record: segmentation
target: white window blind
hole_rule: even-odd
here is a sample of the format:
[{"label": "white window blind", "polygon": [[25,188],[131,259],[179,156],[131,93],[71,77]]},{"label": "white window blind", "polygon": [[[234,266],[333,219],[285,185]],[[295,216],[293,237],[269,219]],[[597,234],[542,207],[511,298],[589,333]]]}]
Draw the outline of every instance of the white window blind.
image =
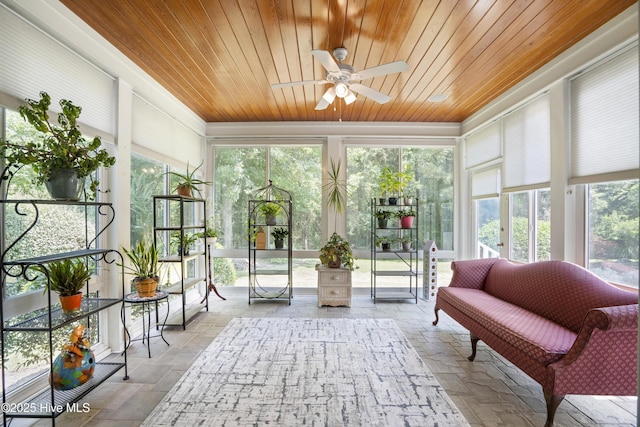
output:
[{"label": "white window blind", "polygon": [[465,138],[465,142],[466,160],[465,164],[467,169],[483,164],[501,157],[500,130],[499,122],[495,122],[475,132]]},{"label": "white window blind", "polygon": [[550,183],[550,110],[548,94],[544,94],[509,114],[504,119],[504,174],[503,179],[504,191],[518,191],[538,187],[547,187]]},{"label": "white window blind", "polygon": [[204,137],[199,135],[162,111],[146,101],[134,93],[132,107],[132,141],[136,144],[149,149],[155,152],[192,165],[198,165],[203,159]]},{"label": "white window blind", "polygon": [[636,42],[608,60],[586,71],[571,81],[571,184],[579,184],[637,178],[638,174],[640,154],[639,150],[638,65],[638,46]]},{"label": "white window blind", "polygon": [[471,193],[473,199],[477,199],[497,197],[499,196],[500,188],[500,168],[498,167],[491,168],[473,172],[471,176]]},{"label": "white window blind", "polygon": [[80,122],[111,135],[114,133],[113,124],[114,79],[24,20],[4,6],[0,4],[0,62],[0,91],[22,100],[26,98],[39,99],[39,93],[44,90],[52,97],[51,111],[60,112],[59,99],[66,99],[82,107]]}]

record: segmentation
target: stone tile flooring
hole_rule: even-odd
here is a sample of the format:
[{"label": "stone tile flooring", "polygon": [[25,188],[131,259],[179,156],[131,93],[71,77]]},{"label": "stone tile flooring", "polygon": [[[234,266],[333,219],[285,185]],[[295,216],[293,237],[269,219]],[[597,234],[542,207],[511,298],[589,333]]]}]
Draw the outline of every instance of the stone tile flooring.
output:
[{"label": "stone tile flooring", "polygon": [[[281,301],[254,301],[248,306],[246,290],[221,288],[220,292],[228,299],[223,302],[214,296],[210,296],[210,312],[200,312],[183,332],[181,328],[166,328],[165,335],[170,347],[159,339],[151,340],[152,359],[147,358],[147,348],[139,341],[134,342],[128,351],[130,380],[124,381],[120,373],[110,379],[82,400],[90,406],[90,412],[65,413],[56,419],[56,424],[63,426],[128,427],[138,426],[200,354],[233,317],[278,317],[389,318],[395,321],[472,426],[543,426],[545,419],[545,405],[540,386],[481,342],[476,360],[470,363],[466,358],[470,353],[469,333],[441,311],[439,326],[432,326],[434,301],[404,302],[379,302],[373,305],[368,289],[354,288],[352,307],[318,307],[314,289],[297,289],[291,305]],[[559,407],[556,417],[556,426],[636,426],[637,397],[568,396]],[[50,421],[40,420],[37,425],[50,425]]]}]

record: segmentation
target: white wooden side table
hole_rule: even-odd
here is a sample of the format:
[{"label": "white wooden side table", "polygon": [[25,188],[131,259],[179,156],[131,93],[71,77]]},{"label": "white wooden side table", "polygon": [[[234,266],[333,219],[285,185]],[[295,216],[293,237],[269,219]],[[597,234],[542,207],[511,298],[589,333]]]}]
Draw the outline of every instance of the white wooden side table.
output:
[{"label": "white wooden side table", "polygon": [[344,306],[351,307],[352,286],[351,279],[351,270],[344,268],[334,268],[318,267],[318,308],[324,305],[333,306]]}]

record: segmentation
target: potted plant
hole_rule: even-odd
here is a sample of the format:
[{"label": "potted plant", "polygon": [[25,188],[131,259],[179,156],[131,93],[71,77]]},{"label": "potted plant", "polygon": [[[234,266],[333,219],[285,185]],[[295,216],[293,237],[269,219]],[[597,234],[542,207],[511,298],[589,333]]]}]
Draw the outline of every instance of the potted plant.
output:
[{"label": "potted plant", "polygon": [[[396,181],[397,185],[398,197],[400,197],[404,192],[404,190],[411,181],[412,183],[413,177],[410,171],[408,165],[405,168],[405,172],[400,171],[396,173]],[[403,203],[406,205],[412,205],[412,198],[405,195]]]},{"label": "potted plant", "polygon": [[[320,260],[322,264],[330,268],[337,268],[344,267],[350,270],[356,269],[355,262],[356,258],[353,254],[348,241],[334,231],[325,245],[320,250]],[[331,169],[328,174],[329,180],[322,188],[327,194],[327,207],[335,209],[334,228],[336,225],[338,216],[346,205],[346,195],[348,188],[346,183],[340,179],[341,172],[341,163],[339,159],[336,164],[331,158]]]},{"label": "potted plant", "polygon": [[402,250],[405,251],[409,251],[411,250],[412,240],[411,238],[404,236],[398,239],[402,246]]},{"label": "potted plant", "polygon": [[178,255],[188,255],[192,247],[196,242],[198,238],[198,233],[183,233],[181,238],[180,232],[171,236],[171,247],[176,249]]},{"label": "potted plant", "polygon": [[189,165],[187,162],[187,168],[185,173],[183,174],[173,171],[167,172],[167,174],[172,175],[178,178],[178,182],[174,190],[178,195],[186,197],[191,197],[196,194],[201,198],[202,196],[200,189],[197,187],[200,185],[211,185],[211,182],[203,181],[195,177],[196,173],[203,164],[202,162],[193,170],[189,172]]},{"label": "potted plant", "polygon": [[80,309],[82,300],[82,289],[90,279],[91,275],[85,263],[68,259],[51,263],[46,267],[41,267],[48,272],[48,284],[44,291],[49,290],[58,292],[63,313],[72,313]]},{"label": "potted plant", "polygon": [[129,260],[131,265],[123,267],[135,276],[133,283],[136,287],[137,292],[140,297],[150,297],[155,295],[159,279],[159,258],[158,251],[154,243],[148,244],[142,239],[131,250],[123,249]]},{"label": "potted plant", "polygon": [[277,225],[277,216],[281,209],[281,204],[274,202],[268,202],[264,201],[266,202],[260,204],[259,207],[260,212],[264,215],[265,219],[265,223],[268,225]]},{"label": "potted plant", "polygon": [[413,221],[415,216],[415,212],[410,208],[406,208],[398,211],[397,214],[400,220],[400,224],[401,228],[411,228],[413,224]]},{"label": "potted plant", "polygon": [[79,200],[86,178],[91,179],[87,198],[94,199],[99,183],[94,173],[101,166],[107,168],[115,164],[115,157],[110,156],[105,149],[101,149],[101,138],[97,136],[88,141],[82,134],[77,123],[82,108],[63,98],[59,103],[63,111],[58,114],[57,124],[52,124],[49,119],[50,96],[45,92],[40,92],[40,100],[25,99],[28,105],[17,107],[21,117],[42,134],[40,140],[21,145],[0,140],[0,152],[7,165],[2,175],[4,179],[11,178],[22,166],[31,165],[35,173],[34,184],[44,184],[52,197],[56,199]]},{"label": "potted plant", "polygon": [[334,226],[335,228],[337,220],[337,215],[342,213],[343,208],[346,206],[346,199],[345,194],[348,189],[346,183],[340,179],[341,161],[338,159],[337,165],[331,158],[331,169],[328,173],[328,181],[324,184],[322,188],[327,194],[327,206],[335,209]]},{"label": "potted plant", "polygon": [[284,246],[284,239],[288,236],[289,232],[287,228],[281,227],[276,227],[272,230],[271,235],[274,239],[276,249],[282,249]]},{"label": "potted plant", "polygon": [[334,232],[325,245],[320,250],[320,262],[330,268],[336,268],[345,267],[352,271],[355,267],[355,260],[357,259],[353,254],[348,241]]},{"label": "potted plant", "polygon": [[207,227],[204,231],[197,233],[196,234],[197,238],[202,239],[204,239],[206,244],[211,245],[215,245],[216,242],[219,235],[216,229],[212,227]]},{"label": "potted plant", "polygon": [[392,238],[387,236],[380,236],[376,238],[375,242],[376,246],[380,246],[382,250],[386,252],[391,250],[391,246]]},{"label": "potted plant", "polygon": [[[397,204],[397,198],[392,197],[393,192],[396,185],[395,182],[395,177],[393,173],[389,167],[384,167],[379,177],[380,183],[380,189],[383,195],[389,198],[389,205]],[[384,198],[380,199],[382,205],[384,205]]]},{"label": "potted plant", "polygon": [[377,219],[378,223],[378,228],[382,229],[387,228],[387,224],[389,219],[393,217],[394,213],[390,210],[378,209],[374,214]]}]

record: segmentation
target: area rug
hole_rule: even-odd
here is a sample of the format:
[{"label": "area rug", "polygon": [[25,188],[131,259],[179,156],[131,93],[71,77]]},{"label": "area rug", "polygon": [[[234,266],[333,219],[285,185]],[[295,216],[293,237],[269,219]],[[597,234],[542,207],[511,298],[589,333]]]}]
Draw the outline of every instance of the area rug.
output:
[{"label": "area rug", "polygon": [[144,422],[143,426],[374,426],[467,426],[469,425],[392,319],[300,319],[278,318],[234,318],[194,363]]}]

